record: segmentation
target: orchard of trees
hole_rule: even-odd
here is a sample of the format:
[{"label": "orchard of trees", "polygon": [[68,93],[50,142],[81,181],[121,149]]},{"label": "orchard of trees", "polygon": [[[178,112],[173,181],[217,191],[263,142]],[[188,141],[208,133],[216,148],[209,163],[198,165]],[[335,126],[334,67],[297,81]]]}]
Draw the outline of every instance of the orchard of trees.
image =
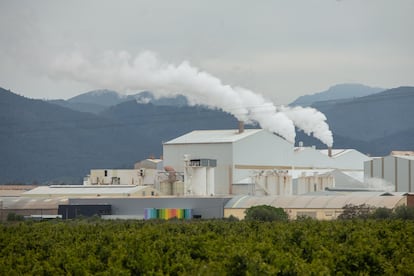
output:
[{"label": "orchard of trees", "polygon": [[414,268],[414,221],[398,219],[358,219],[327,221],[319,221],[304,219],[296,221],[221,220],[117,221],[106,221],[97,219],[83,220],[36,222],[26,221],[17,221],[0,224],[0,275],[198,275],[387,275],[412,275]]}]

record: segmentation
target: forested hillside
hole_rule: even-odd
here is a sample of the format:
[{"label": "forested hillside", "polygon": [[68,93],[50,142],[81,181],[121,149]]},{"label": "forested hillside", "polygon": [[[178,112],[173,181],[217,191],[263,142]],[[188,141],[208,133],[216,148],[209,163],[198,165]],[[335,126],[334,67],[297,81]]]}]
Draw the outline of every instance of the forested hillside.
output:
[{"label": "forested hillside", "polygon": [[162,155],[162,142],[196,129],[223,128],[234,128],[237,124],[233,117],[223,112],[210,110],[200,107],[184,107],[163,106],[157,107],[151,104],[139,104],[135,100],[112,107],[100,115],[76,111],[43,101],[24,98],[4,89],[0,89],[0,153],[1,157],[0,162],[0,183],[67,183],[82,184],[82,179],[92,168],[132,168],[134,163],[150,156],[158,157]]},{"label": "forested hillside", "polygon": [[333,101],[329,102],[321,102],[313,104],[312,106],[324,113],[328,119],[329,124],[331,128],[336,134],[354,139],[365,141],[371,141],[376,139],[385,138],[413,128],[414,119],[414,87],[400,87],[393,89],[387,90],[383,92],[364,97],[338,102]]},{"label": "forested hillside", "polygon": [[[74,99],[86,109],[93,105],[93,99],[97,99],[102,111],[97,114],[76,111],[44,101],[25,98],[0,88],[0,172],[0,184],[9,183],[82,183],[82,178],[93,168],[131,168],[134,163],[150,156],[158,157],[162,155],[162,143],[193,130],[212,129],[234,129],[238,126],[236,119],[230,115],[218,110],[211,110],[201,106],[188,106],[184,97],[154,99],[148,91],[133,96],[132,100],[110,105],[112,100],[117,97],[111,91],[103,93],[93,92]],[[402,87],[363,97],[344,100],[327,101],[314,103],[313,106],[325,113],[334,135],[334,148],[353,148],[372,156],[386,155],[393,150],[414,150],[414,108],[414,87]],[[319,148],[326,147],[317,140],[298,130],[296,142],[303,141],[306,146],[314,145]]]}]

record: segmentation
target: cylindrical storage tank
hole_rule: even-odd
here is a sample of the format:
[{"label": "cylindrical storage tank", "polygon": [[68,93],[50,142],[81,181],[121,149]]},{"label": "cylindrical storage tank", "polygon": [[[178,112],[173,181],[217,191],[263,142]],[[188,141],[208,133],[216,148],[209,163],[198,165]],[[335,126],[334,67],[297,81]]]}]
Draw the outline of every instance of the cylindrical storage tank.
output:
[{"label": "cylindrical storage tank", "polygon": [[161,194],[166,195],[172,195],[172,185],[171,183],[167,181],[164,181],[160,183],[160,190]]},{"label": "cylindrical storage tank", "polygon": [[207,182],[206,167],[193,167],[191,182],[192,188],[192,194],[195,195],[207,195]]},{"label": "cylindrical storage tank", "polygon": [[184,182],[180,181],[177,181],[173,183],[172,194],[177,196],[182,195],[184,195]]}]

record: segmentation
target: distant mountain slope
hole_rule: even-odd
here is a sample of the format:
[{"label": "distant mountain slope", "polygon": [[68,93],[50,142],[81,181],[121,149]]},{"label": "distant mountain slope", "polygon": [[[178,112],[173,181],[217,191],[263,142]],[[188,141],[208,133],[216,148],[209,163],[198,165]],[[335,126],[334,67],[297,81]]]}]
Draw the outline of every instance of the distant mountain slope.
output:
[{"label": "distant mountain slope", "polygon": [[391,150],[403,150],[401,151],[410,150],[414,150],[414,127],[406,130],[395,133],[388,136],[384,137],[371,141],[370,145],[371,147],[371,152],[375,153],[375,155],[380,156],[388,155]]},{"label": "distant mountain slope", "polygon": [[96,90],[84,93],[69,99],[66,101],[73,103],[83,103],[94,104],[108,107],[111,106],[115,105],[127,100],[125,95],[123,95],[115,91],[103,89],[104,90]]},{"label": "distant mountain slope", "polygon": [[81,178],[87,174],[91,168],[125,168],[132,167],[135,162],[147,158],[151,155],[159,157],[162,153],[162,142],[196,129],[229,128],[235,128],[237,124],[233,117],[225,113],[200,107],[193,107],[155,106],[151,104],[140,104],[135,101],[126,102],[110,108],[100,115],[78,112],[53,104],[38,100],[27,99],[0,88],[0,166],[0,183],[25,182],[23,183],[63,181],[67,183],[81,183]]},{"label": "distant mountain slope", "polygon": [[112,107],[101,113],[101,115],[137,128],[140,133],[150,139],[156,141],[157,145],[161,145],[161,142],[169,140],[193,130],[214,129],[232,129],[237,128],[238,124],[236,119],[231,115],[218,110],[213,110],[198,106],[183,106],[179,107],[173,106],[157,106],[150,103],[148,104],[137,103],[136,101],[130,101]]},{"label": "distant mountain slope", "polygon": [[75,111],[85,112],[97,114],[103,111],[108,107],[106,106],[97,104],[89,103],[73,102],[62,100],[50,100],[47,102],[54,104],[67,108],[71,109]]},{"label": "distant mountain slope", "polygon": [[339,84],[331,87],[328,90],[313,94],[309,95],[305,95],[298,98],[289,105],[294,106],[309,106],[316,102],[322,101],[326,101],[344,99],[348,99],[365,96],[377,93],[381,91],[386,90],[385,89],[366,86],[361,84]]},{"label": "distant mountain slope", "polygon": [[390,89],[379,93],[363,97],[337,102],[324,102],[313,104],[314,107],[325,114],[331,129],[338,135],[364,141],[369,141],[386,137],[411,128],[414,124],[414,87],[400,87],[398,88]]},{"label": "distant mountain slope", "polygon": [[[234,129],[238,126],[236,119],[230,115],[218,110],[210,110],[200,106],[179,105],[173,98],[171,105],[157,105],[145,102],[149,94],[141,94],[142,98],[124,102],[108,107],[98,114],[79,112],[40,100],[27,99],[0,88],[0,157],[0,184],[15,182],[31,183],[35,181],[42,183],[64,182],[69,183],[81,183],[81,178],[93,168],[131,168],[135,162],[153,155],[157,157],[162,154],[162,143],[190,131],[200,129]],[[372,95],[348,100],[320,102],[315,104],[327,117],[334,134],[334,148],[354,148],[362,152],[375,156],[388,154],[392,150],[414,150],[414,87],[400,87]],[[296,142],[303,141],[306,146],[314,145],[319,148],[326,147],[313,137],[306,136],[303,132],[298,132]]]},{"label": "distant mountain slope", "polygon": [[0,88],[0,157],[0,183],[21,182],[30,183],[34,181],[43,182],[55,179],[67,179],[72,183],[81,183],[81,179],[91,168],[106,167],[121,167],[130,166],[141,157],[151,154],[160,154],[161,147],[156,148],[157,152],[151,152],[152,149],[142,146],[148,143],[137,129],[121,124],[116,121],[91,114],[77,112],[39,100],[27,99]]},{"label": "distant mountain slope", "polygon": [[166,97],[156,98],[151,92],[145,91],[131,95],[123,95],[117,92],[109,90],[96,90],[81,94],[67,100],[49,100],[48,102],[62,106],[76,111],[87,112],[97,114],[103,111],[107,108],[125,102],[134,100],[140,103],[152,103],[153,105],[166,106],[183,106],[188,104],[186,97],[180,95],[173,97]]}]

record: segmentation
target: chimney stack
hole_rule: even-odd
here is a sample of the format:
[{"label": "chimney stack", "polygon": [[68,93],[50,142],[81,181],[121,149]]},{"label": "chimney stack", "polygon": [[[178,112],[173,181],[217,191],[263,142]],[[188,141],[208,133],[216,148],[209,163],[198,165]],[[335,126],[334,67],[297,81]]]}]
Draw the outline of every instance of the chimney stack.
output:
[{"label": "chimney stack", "polygon": [[332,157],[332,147],[328,147],[328,156],[331,157]]},{"label": "chimney stack", "polygon": [[238,132],[239,134],[244,132],[244,122],[243,121],[239,121],[239,125]]}]

